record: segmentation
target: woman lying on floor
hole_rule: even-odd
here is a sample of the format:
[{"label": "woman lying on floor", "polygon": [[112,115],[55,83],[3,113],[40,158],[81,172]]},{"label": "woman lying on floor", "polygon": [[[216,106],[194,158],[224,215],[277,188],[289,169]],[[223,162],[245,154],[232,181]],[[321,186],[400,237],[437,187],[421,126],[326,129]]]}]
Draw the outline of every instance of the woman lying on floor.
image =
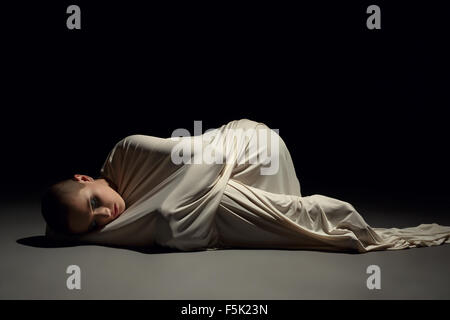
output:
[{"label": "woman lying on floor", "polygon": [[185,251],[230,248],[267,248],[365,252],[379,250],[393,250],[450,243],[450,227],[428,224],[402,229],[371,228],[350,203],[320,195],[302,196],[300,187],[288,149],[279,135],[262,123],[243,119],[234,121],[199,136],[174,138],[162,138],[140,135],[129,136],[118,142],[110,152],[96,180],[86,175],[75,174],[73,178],[58,183],[50,187],[42,197],[42,214],[47,223],[46,235],[60,239],[71,240],[104,245],[146,247],[156,245]]}]

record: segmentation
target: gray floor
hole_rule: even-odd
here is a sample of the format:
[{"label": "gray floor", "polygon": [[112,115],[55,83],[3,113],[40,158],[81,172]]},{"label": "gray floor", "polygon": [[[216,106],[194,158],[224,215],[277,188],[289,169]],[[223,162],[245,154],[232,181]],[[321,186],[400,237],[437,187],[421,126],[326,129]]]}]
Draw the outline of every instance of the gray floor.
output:
[{"label": "gray floor", "polygon": [[[29,202],[2,202],[0,209],[0,243],[1,247],[0,278],[0,299],[213,299],[289,299],[450,299],[450,245],[397,251],[376,252],[365,254],[355,254],[286,250],[226,250],[182,253],[176,252],[148,253],[131,250],[96,246],[47,247],[42,239],[44,223],[39,213],[39,200],[33,197]],[[450,216],[442,209],[419,214],[413,210],[400,212],[399,208],[387,204],[374,206],[358,202],[355,206],[373,227],[403,227],[433,222],[450,226]],[[78,265],[81,269],[81,290],[68,290],[66,286],[66,268],[70,265]],[[369,290],[366,285],[367,275],[366,268],[370,265],[378,265],[381,269],[381,290]]]}]

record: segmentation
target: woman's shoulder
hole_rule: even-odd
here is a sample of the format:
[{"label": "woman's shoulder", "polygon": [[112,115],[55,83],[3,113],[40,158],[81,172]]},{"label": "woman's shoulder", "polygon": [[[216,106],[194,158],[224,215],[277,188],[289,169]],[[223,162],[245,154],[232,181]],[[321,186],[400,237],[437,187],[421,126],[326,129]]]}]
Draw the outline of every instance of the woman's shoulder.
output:
[{"label": "woman's shoulder", "polygon": [[134,151],[149,151],[166,153],[170,152],[171,149],[175,143],[175,141],[171,141],[171,139],[166,138],[162,138],[154,136],[139,134],[133,134],[127,136],[122,139],[115,145],[115,149],[120,149],[131,152]]}]

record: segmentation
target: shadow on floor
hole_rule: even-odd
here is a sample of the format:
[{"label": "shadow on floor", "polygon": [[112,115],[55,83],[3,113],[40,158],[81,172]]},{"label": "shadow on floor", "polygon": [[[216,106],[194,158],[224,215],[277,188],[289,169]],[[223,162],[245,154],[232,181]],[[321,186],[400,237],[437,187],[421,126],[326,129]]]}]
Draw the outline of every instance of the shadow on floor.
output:
[{"label": "shadow on floor", "polygon": [[[120,246],[97,244],[83,242],[67,241],[53,239],[44,235],[36,236],[23,238],[16,240],[17,243],[22,245],[39,248],[61,248],[65,247],[88,246],[94,245],[103,247],[129,250],[145,254],[172,253],[185,253],[188,251],[184,251],[170,248],[156,245],[149,247],[134,247]],[[338,251],[330,250],[306,249],[285,248],[261,247],[249,247],[241,246],[239,247],[227,247],[215,249],[216,250],[275,250],[298,251],[314,251],[328,253],[353,255],[364,254],[356,251]],[[190,250],[189,252],[202,252],[207,251],[206,249]]]},{"label": "shadow on floor", "polygon": [[[88,243],[69,241],[65,241],[52,239],[44,235],[39,236],[35,236],[23,238],[16,240],[17,243],[22,245],[39,248],[57,248],[70,247],[83,246],[94,245],[94,244]],[[129,247],[121,246],[105,245],[101,245],[95,244],[96,245],[104,247],[112,248],[125,249],[134,251],[146,254],[167,253],[171,253],[182,252],[177,250],[163,247],[159,246],[145,247]]]}]

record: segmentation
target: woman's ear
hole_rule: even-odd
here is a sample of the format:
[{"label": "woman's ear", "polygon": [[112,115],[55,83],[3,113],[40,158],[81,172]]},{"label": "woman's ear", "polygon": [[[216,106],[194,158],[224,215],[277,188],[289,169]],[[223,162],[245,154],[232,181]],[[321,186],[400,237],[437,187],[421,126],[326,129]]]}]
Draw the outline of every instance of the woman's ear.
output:
[{"label": "woman's ear", "polygon": [[82,182],[86,181],[93,182],[94,180],[93,178],[87,175],[77,174],[75,174],[74,177],[75,180],[78,181]]}]

